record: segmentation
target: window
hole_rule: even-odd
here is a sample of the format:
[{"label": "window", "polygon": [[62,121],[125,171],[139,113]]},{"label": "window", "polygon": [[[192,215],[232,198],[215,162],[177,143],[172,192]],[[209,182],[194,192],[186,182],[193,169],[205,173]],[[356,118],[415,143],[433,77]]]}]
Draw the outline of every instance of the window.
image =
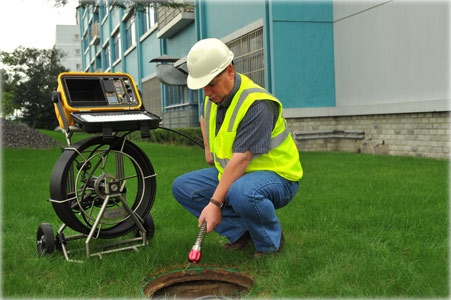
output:
[{"label": "window", "polygon": [[105,69],[108,69],[110,66],[110,48],[108,43],[104,48],[104,59]]},{"label": "window", "polygon": [[95,63],[95,71],[99,73],[100,72],[102,72],[101,57],[101,55],[100,54],[96,56]]},{"label": "window", "polygon": [[177,105],[193,103],[197,103],[197,90],[190,90],[186,85],[178,86],[174,86],[164,85],[164,87],[166,95],[165,107],[167,108],[168,107]]},{"label": "window", "polygon": [[155,25],[157,21],[157,12],[156,8],[152,7],[146,7],[144,12],[142,12],[142,19],[141,17],[142,23],[141,22],[142,27],[142,32],[145,33]]},{"label": "window", "polygon": [[264,67],[264,57],[263,34],[263,28],[259,28],[251,32],[227,43],[228,46],[234,54],[234,66],[236,71],[245,75],[252,79],[254,82],[263,87],[265,86]]},{"label": "window", "polygon": [[120,38],[120,34],[118,31],[113,37],[113,52],[112,54],[113,62],[119,59],[120,57],[121,51]]},{"label": "window", "polygon": [[91,23],[90,28],[91,26],[91,39],[94,44],[98,44],[100,41],[100,25],[98,21],[94,21],[96,22]]},{"label": "window", "polygon": [[81,40],[80,39],[80,35],[79,34],[75,34],[74,36],[74,40],[77,41]]},{"label": "window", "polygon": [[135,32],[135,18],[133,15],[128,18],[128,20],[127,18],[125,31],[126,37],[126,49],[127,49],[133,45],[134,44],[135,44],[136,37]]},{"label": "window", "polygon": [[76,56],[80,56],[81,54],[81,50],[79,49],[75,49],[75,54]]}]

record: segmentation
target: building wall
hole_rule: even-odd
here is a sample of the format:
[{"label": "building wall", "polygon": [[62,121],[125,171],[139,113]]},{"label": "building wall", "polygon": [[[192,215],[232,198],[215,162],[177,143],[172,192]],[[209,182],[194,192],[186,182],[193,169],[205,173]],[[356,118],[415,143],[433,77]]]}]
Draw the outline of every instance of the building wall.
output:
[{"label": "building wall", "polygon": [[202,26],[202,35],[199,39],[214,37],[220,39],[241,28],[242,28],[255,21],[262,18],[265,12],[265,6],[264,1],[259,0],[251,1],[244,1],[240,2],[236,1],[207,1],[200,1],[203,5],[199,16],[202,22],[198,22],[198,26]]},{"label": "building wall", "polygon": [[179,32],[177,34],[174,38],[170,38],[165,40],[165,48],[163,53],[174,57],[181,58],[186,56],[192,46],[195,42],[195,27],[194,22],[189,25]]},{"label": "building wall", "polygon": [[65,53],[65,57],[61,60],[61,64],[71,71],[74,72],[81,72],[82,70],[81,50],[79,25],[56,25],[55,47],[61,50]]},{"label": "building wall", "polygon": [[[374,2],[372,7],[368,7],[363,1],[355,1],[350,3],[337,1],[334,7],[334,20],[336,92],[337,106],[386,106],[388,112],[400,112],[411,111],[410,106],[414,103],[423,104],[419,111],[441,110],[443,100],[449,99],[449,56],[450,50],[449,11],[445,2],[429,2],[384,1]],[[387,106],[392,103],[403,104],[390,111]]]},{"label": "building wall", "polygon": [[189,105],[184,108],[186,109],[181,109],[165,111],[162,113],[163,119],[163,126],[171,128],[177,128],[196,127],[200,127],[198,116],[197,104],[195,105]]},{"label": "building wall", "polygon": [[160,55],[160,41],[156,37],[157,32],[155,27],[153,30],[146,35],[142,37],[141,43],[142,47],[142,51],[141,53],[143,70],[142,73],[143,78],[155,73],[156,71],[156,63],[149,63],[150,60]]},{"label": "building wall", "polygon": [[[157,25],[146,32],[142,32],[140,21],[140,16],[135,15],[135,27],[136,39],[134,44],[126,50],[125,41],[125,20],[129,11],[125,9],[117,7],[107,8],[107,16],[102,16],[98,10],[100,29],[100,42],[96,45],[89,42],[89,48],[86,52],[83,49],[83,61],[84,69],[88,72],[95,72],[97,67],[93,63],[96,56],[100,54],[102,61],[100,72],[124,72],[130,74],[133,78],[138,89],[142,91],[143,98],[143,102],[148,101],[146,107],[157,108],[149,103],[161,103],[161,93],[156,94],[152,87],[155,85],[150,83],[149,78],[155,74],[156,70],[155,64],[148,63],[150,60],[160,55],[160,40],[156,39]],[[92,8],[89,5],[84,8],[79,10],[79,22],[80,26],[79,31],[83,37],[85,30],[92,31],[92,23],[96,22]],[[116,32],[120,32],[121,52],[118,59],[109,63],[105,63],[105,56],[104,47],[109,43],[110,53],[110,58],[112,61],[113,47],[113,36]],[[158,107],[157,114],[161,111],[161,107]],[[145,88],[143,81],[148,81]],[[154,101],[149,98],[156,97]]]},{"label": "building wall", "polygon": [[288,107],[284,114],[288,118],[397,113],[406,113],[432,111],[450,111],[449,73],[450,33],[449,27],[450,3],[445,1],[424,2],[410,1],[367,1],[360,0],[356,1],[333,1],[334,78],[335,105],[327,107]]},{"label": "building wall", "polygon": [[136,49],[136,45],[130,48],[126,55],[124,55],[124,62],[126,65],[126,72],[132,76],[135,80],[135,82],[139,82],[137,80],[140,76],[138,69],[138,63],[139,63],[137,50]]},{"label": "building wall", "polygon": [[[283,103],[285,116],[293,134],[297,133],[297,145],[301,151],[331,150],[381,154],[408,155],[443,158],[449,157],[450,140],[449,43],[450,36],[449,25],[450,4],[446,2],[422,2],[395,0],[353,1],[329,0],[316,1],[304,0],[293,1],[261,0],[239,2],[233,1],[195,0],[195,20],[168,38],[157,39],[158,30],[154,28],[144,35],[138,31],[137,47],[124,51],[121,61],[106,71],[130,73],[143,91],[143,101],[148,109],[163,116],[164,125],[170,127],[197,126],[199,113],[195,102],[179,106],[169,111],[163,110],[166,96],[156,78],[156,64],[147,62],[164,53],[179,58],[185,58],[191,47],[197,40],[213,37],[229,42],[259,28],[263,28],[265,86]],[[120,23],[121,39],[124,45],[124,10],[115,8],[108,15],[109,30],[103,29],[102,44],[111,39],[111,33]],[[82,34],[89,25],[90,13],[80,21]],[[98,50],[92,49],[86,55],[86,65],[93,61]],[[199,103],[203,102],[203,94],[199,92]]]},{"label": "building wall", "polygon": [[304,151],[344,151],[377,154],[419,156],[445,159],[450,157],[450,144],[449,41],[449,3],[443,2],[380,1],[334,1],[333,10],[333,23],[335,78],[335,106],[316,108],[288,108],[285,113],[291,128],[296,135],[298,148]]},{"label": "building wall", "polygon": [[436,112],[366,115],[351,116],[321,117],[288,119],[288,123],[298,148],[302,151],[339,151],[361,153],[408,156],[427,157],[442,159],[449,159],[451,146],[450,111],[446,112]]},{"label": "building wall", "polygon": [[143,96],[142,99],[144,107],[149,111],[161,117],[163,116],[162,111],[161,88],[161,84],[157,78],[155,73],[155,75],[151,76],[143,80],[142,89]]},{"label": "building wall", "polygon": [[332,16],[333,8],[332,1],[276,1],[269,1],[269,22],[268,39],[272,48],[270,52],[270,74],[272,86],[268,87],[274,95],[280,99],[285,108],[326,107],[335,106],[334,67],[334,42]]}]

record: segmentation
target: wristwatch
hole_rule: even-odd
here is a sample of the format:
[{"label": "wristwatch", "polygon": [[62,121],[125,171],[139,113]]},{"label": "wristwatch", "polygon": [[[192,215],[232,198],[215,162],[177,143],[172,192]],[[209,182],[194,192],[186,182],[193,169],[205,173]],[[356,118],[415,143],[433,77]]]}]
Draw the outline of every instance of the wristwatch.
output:
[{"label": "wristwatch", "polygon": [[212,198],[211,197],[210,202],[217,206],[218,206],[221,210],[224,204],[223,202],[220,202]]}]

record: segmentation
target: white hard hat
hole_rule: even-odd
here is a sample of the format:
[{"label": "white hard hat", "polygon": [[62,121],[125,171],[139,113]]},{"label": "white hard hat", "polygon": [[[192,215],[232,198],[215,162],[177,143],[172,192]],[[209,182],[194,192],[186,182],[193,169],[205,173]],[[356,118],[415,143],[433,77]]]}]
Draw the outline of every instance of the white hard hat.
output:
[{"label": "white hard hat", "polygon": [[232,51],[221,41],[215,38],[208,38],[197,42],[191,49],[187,57],[187,65],[189,73],[187,80],[187,84],[190,89],[199,89],[204,87],[216,76],[222,71],[232,62],[234,55]]}]

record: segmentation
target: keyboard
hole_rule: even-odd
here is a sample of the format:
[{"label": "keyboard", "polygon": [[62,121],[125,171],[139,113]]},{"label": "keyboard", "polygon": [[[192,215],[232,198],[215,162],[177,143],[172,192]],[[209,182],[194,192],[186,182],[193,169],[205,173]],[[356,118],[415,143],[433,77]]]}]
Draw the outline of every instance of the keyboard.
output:
[{"label": "keyboard", "polygon": [[114,111],[101,111],[97,112],[93,111],[85,112],[76,112],[72,113],[72,116],[76,125],[89,133],[93,133],[102,132],[106,127],[114,131],[128,131],[141,130],[142,128],[151,129],[158,128],[161,118],[145,110],[133,110],[129,111],[119,110]]},{"label": "keyboard", "polygon": [[108,113],[102,112],[104,113],[86,113],[79,116],[87,122],[111,122],[134,121],[141,121],[152,120],[153,118],[152,116],[147,114],[144,112],[113,112]]}]

